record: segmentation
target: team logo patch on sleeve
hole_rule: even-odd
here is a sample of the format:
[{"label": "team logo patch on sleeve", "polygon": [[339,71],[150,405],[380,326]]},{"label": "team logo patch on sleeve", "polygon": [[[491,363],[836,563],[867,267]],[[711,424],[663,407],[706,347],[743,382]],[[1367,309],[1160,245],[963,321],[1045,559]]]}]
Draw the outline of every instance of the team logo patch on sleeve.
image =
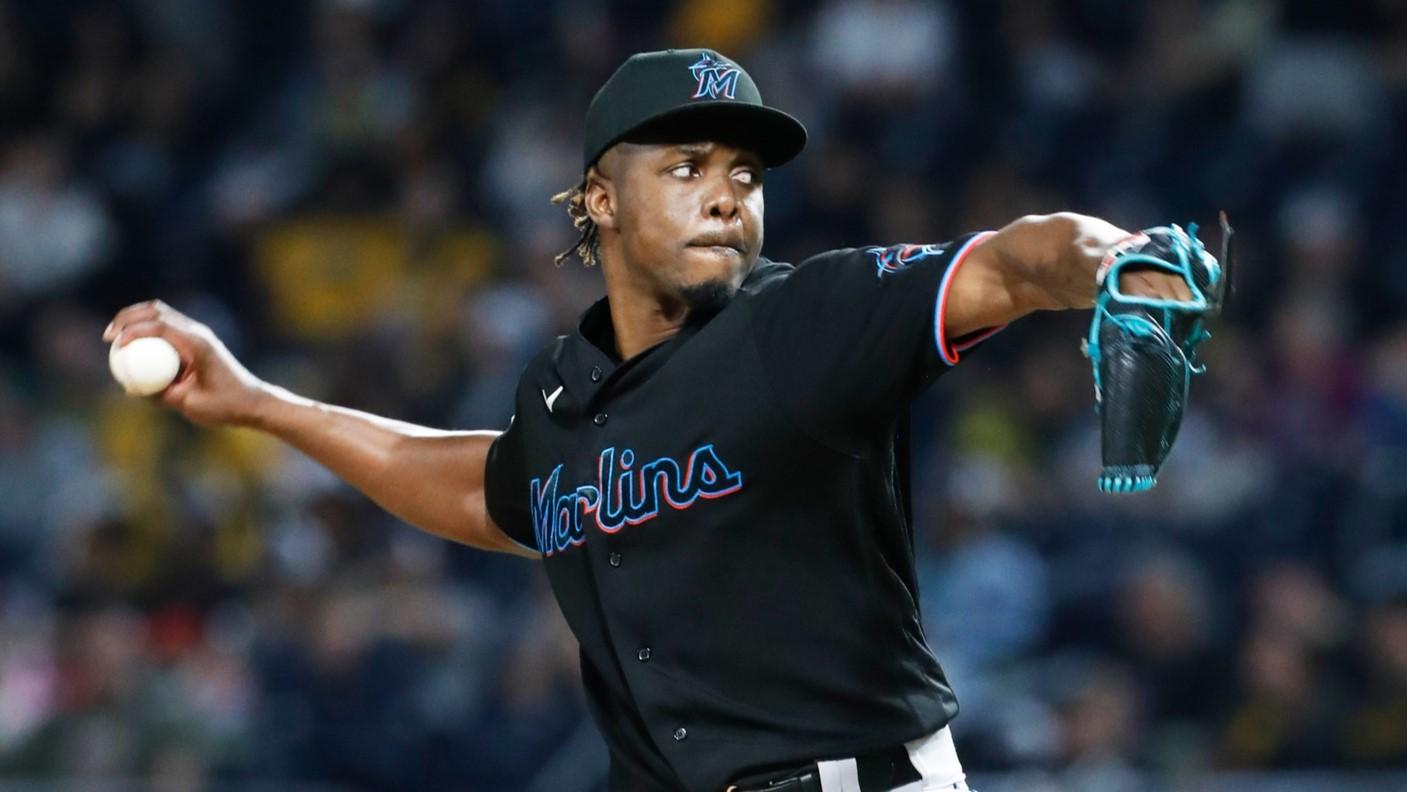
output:
[{"label": "team logo patch on sleeve", "polygon": [[690,67],[690,71],[697,83],[696,90],[691,98],[734,99],[740,72],[739,68],[706,52]]},{"label": "team logo patch on sleeve", "polygon": [[906,266],[917,261],[946,252],[948,244],[928,244],[922,245],[903,244],[887,247],[872,247],[865,249],[875,260],[878,277],[898,272]]}]

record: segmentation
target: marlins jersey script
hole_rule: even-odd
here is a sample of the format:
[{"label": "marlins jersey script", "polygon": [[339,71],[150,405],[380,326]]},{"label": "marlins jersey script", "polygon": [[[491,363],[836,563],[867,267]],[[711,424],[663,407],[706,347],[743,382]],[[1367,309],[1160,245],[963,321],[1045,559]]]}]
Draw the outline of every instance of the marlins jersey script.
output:
[{"label": "marlins jersey script", "polygon": [[847,249],[820,254],[795,267],[760,259],[734,299],[721,311],[627,361],[617,360],[608,305],[604,299],[585,311],[574,333],[558,338],[531,362],[517,388],[514,420],[490,450],[485,483],[491,517],[511,538],[540,552],[559,605],[581,646],[582,673],[593,714],[610,750],[610,789],[716,792],[744,773],[894,745],[933,732],[956,715],[957,703],[923,635],[918,614],[912,545],[895,452],[896,423],[910,401],[991,330],[958,340],[944,337],[944,308],[952,275],[984,233],[943,244]]}]

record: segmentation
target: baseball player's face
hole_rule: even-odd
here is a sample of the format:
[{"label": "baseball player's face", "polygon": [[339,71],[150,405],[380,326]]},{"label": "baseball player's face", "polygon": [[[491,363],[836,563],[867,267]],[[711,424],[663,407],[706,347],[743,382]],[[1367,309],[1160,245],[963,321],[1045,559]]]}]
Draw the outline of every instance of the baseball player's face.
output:
[{"label": "baseball player's face", "polygon": [[696,308],[725,301],[735,292],[756,261],[763,241],[763,166],[759,156],[748,150],[713,142],[675,144],[621,144],[601,163],[616,186],[615,230],[619,232],[622,258],[633,279],[661,295],[682,301]]}]

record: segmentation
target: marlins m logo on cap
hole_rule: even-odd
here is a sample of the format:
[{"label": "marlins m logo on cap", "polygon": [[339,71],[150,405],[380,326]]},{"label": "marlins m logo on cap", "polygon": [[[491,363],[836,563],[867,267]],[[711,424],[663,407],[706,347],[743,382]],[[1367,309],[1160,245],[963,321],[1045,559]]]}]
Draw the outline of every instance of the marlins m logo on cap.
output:
[{"label": "marlins m logo on cap", "polygon": [[740,73],[740,69],[734,65],[718,59],[710,52],[704,52],[698,60],[688,68],[697,81],[697,88],[693,98],[707,97],[713,99],[723,98],[734,99]]},{"label": "marlins m logo on cap", "polygon": [[[805,145],[806,131],[794,117],[764,104],[754,81],[741,66],[710,49],[693,48],[637,53],[625,61],[598,91],[587,110],[583,140],[583,168],[590,168],[609,147],[622,141],[659,143],[669,139],[678,142],[721,141],[755,150],[767,167],[775,167],[793,158]],[[691,75],[695,89],[692,94],[685,94],[685,73]]]}]

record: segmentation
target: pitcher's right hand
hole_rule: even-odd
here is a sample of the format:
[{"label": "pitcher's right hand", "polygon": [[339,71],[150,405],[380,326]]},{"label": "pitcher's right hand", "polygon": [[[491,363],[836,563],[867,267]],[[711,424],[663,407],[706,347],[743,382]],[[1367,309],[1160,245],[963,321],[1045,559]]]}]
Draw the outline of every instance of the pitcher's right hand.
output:
[{"label": "pitcher's right hand", "polygon": [[181,367],[174,382],[161,392],[151,397],[178,411],[194,423],[211,426],[222,425],[250,425],[255,419],[259,405],[266,394],[266,385],[240,364],[208,326],[194,320],[159,300],[151,300],[126,307],[119,311],[103,332],[102,340],[122,346],[139,337],[159,337],[171,343],[181,357]]}]

